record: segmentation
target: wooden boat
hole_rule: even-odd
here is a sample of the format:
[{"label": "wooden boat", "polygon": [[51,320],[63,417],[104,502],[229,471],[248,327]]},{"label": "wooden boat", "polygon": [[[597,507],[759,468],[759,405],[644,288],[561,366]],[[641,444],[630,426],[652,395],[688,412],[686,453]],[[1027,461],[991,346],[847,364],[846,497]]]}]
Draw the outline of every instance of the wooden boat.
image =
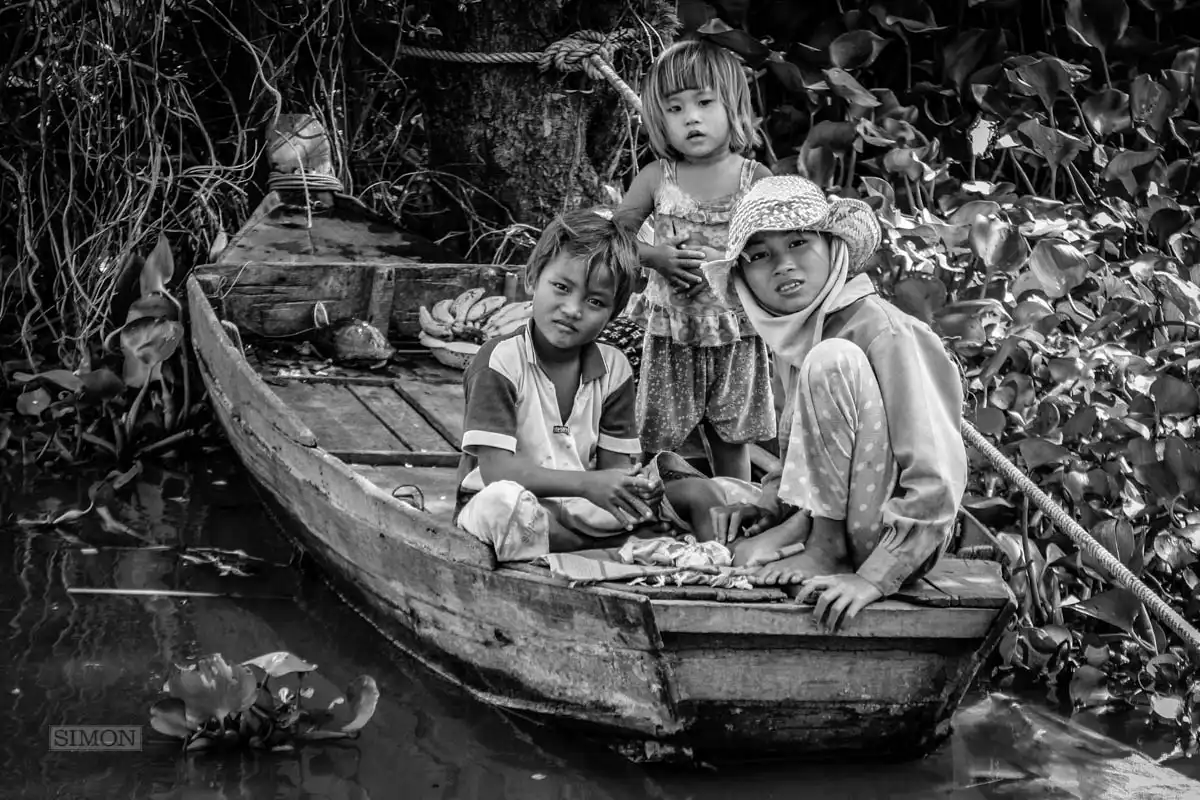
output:
[{"label": "wooden boat", "polygon": [[[866,610],[843,632],[828,636],[814,625],[811,608],[789,602],[779,589],[646,588],[614,583],[574,588],[537,565],[497,563],[491,549],[452,524],[463,400],[460,373],[439,365],[415,342],[417,307],[480,284],[499,294],[509,269],[485,266],[424,264],[405,257],[404,234],[351,199],[322,192],[323,208],[305,207],[305,196],[273,192],[214,262],[196,269],[186,282],[192,339],[215,412],[246,468],[287,517],[293,537],[311,554],[351,604],[398,647],[487,703],[534,718],[581,727],[634,757],[663,758],[681,754],[712,759],[751,756],[819,757],[846,751],[869,757],[904,757],[928,752],[948,733],[951,714],[1014,613],[1012,599],[994,563],[945,558],[929,577]],[[306,328],[317,300],[326,304],[332,317],[357,314],[386,330],[400,351],[384,373],[332,368],[317,359],[273,358],[270,346]]]}]

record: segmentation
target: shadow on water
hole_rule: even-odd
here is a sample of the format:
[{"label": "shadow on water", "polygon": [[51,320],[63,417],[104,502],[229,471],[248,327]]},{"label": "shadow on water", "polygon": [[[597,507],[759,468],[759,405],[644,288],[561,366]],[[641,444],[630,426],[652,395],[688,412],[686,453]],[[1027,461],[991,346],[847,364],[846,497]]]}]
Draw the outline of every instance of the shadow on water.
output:
[{"label": "shadow on water", "polygon": [[[620,798],[829,798],[1182,797],[1199,788],[1176,772],[1141,758],[1134,763],[1116,743],[1074,749],[1079,736],[1025,715],[1013,704],[979,697],[960,714],[961,730],[945,748],[927,759],[903,764],[774,766],[692,771],[633,765],[590,744],[520,724],[446,686],[395,651],[338,599],[309,569],[299,570],[293,549],[265,515],[247,477],[223,452],[175,472],[147,471],[118,515],[131,527],[167,549],[147,549],[88,520],[66,534],[17,526],[13,519],[87,504],[88,477],[69,481],[42,479],[6,488],[0,502],[0,702],[0,797],[209,799],[226,798],[374,798],[525,798],[574,800]],[[239,661],[274,650],[289,650],[318,665],[321,675],[341,687],[363,672],[376,677],[382,697],[375,715],[358,741],[307,746],[297,753],[186,757],[146,725],[144,751],[128,753],[50,752],[48,726],[63,724],[144,724],[172,664],[213,651]],[[252,576],[223,575],[211,564],[188,563],[177,547],[243,550],[262,560]],[[1111,791],[1079,777],[1112,771],[1114,763],[1155,791]],[[206,597],[68,593],[67,588],[102,590],[198,590],[236,596]]]}]

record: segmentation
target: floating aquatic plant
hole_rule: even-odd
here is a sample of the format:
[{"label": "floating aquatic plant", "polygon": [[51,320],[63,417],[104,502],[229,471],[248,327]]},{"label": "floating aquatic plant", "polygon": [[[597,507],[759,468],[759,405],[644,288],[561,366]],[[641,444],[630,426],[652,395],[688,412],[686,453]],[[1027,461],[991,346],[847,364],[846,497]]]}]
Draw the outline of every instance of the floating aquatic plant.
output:
[{"label": "floating aquatic plant", "polygon": [[[244,747],[285,752],[305,741],[355,738],[373,715],[380,695],[372,677],[362,675],[350,683],[342,697],[337,697],[325,707],[304,707],[303,701],[315,697],[311,687],[304,687],[305,676],[316,671],[317,667],[286,651],[268,653],[241,663],[228,663],[221,654],[206,655],[192,664],[177,666],[162,688],[169,696],[158,701],[150,709],[150,725],[161,734],[182,741],[185,751]],[[298,687],[281,686],[272,691],[271,680],[296,674]]]}]

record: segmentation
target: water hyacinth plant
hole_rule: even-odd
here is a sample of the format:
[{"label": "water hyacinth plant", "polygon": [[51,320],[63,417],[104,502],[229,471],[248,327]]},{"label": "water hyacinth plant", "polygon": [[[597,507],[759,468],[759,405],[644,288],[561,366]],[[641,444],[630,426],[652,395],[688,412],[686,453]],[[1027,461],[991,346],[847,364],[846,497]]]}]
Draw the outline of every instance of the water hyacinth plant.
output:
[{"label": "water hyacinth plant", "polygon": [[[966,396],[965,417],[1137,576],[1192,622],[1200,621],[1200,392],[1200,92],[1200,42],[1191,35],[1200,11],[1194,4],[1091,0],[1043,3],[870,0],[840,3],[780,4],[684,0],[679,6],[691,32],[741,54],[749,68],[773,172],[803,174],[835,194],[865,198],[884,222],[885,242],[869,269],[880,292],[934,327],[960,362]],[[1200,730],[1200,660],[979,455],[973,451],[960,546],[1002,563],[1021,608],[1017,623],[1000,644],[992,674],[998,682],[1041,685],[1068,707],[1119,710],[1179,734],[1180,752],[1195,752]]]},{"label": "water hyacinth plant", "polygon": [[106,335],[98,352],[91,352],[77,370],[57,369],[34,373],[16,371],[12,379],[23,388],[16,400],[16,412],[30,422],[26,438],[37,450],[26,449],[26,459],[35,461],[41,452],[54,452],[69,463],[84,459],[85,447],[107,454],[125,468],[143,456],[166,451],[196,433],[188,424],[201,412],[201,398],[194,397],[180,302],[167,290],[176,270],[168,240],[161,234],[148,257],[132,256],[124,268],[131,298],[114,297],[111,316],[124,321]]},{"label": "water hyacinth plant", "polygon": [[[221,654],[207,655],[192,664],[176,667],[162,689],[170,696],[158,701],[150,708],[150,724],[157,732],[181,741],[188,752],[220,748],[251,748],[278,752],[291,751],[299,742],[355,738],[374,714],[380,694],[373,678],[365,675],[355,679],[347,688],[343,697],[337,697],[324,708],[304,708],[303,701],[314,696],[313,688],[305,686],[304,677],[318,668],[290,653],[281,650],[239,663],[228,663]],[[270,681],[295,674],[297,687],[280,686],[273,689]]]}]

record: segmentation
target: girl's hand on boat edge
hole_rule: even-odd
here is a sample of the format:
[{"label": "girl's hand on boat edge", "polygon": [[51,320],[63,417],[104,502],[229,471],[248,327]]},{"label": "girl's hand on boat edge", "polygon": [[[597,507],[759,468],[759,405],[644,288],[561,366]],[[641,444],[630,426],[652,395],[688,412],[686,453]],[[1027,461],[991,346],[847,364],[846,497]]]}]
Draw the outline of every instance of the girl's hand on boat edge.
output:
[{"label": "girl's hand on boat edge", "polygon": [[795,598],[796,603],[803,603],[817,594],[814,617],[819,625],[829,632],[835,632],[846,622],[855,618],[862,609],[883,598],[882,592],[874,583],[857,574],[842,574],[811,577],[803,581]]}]

